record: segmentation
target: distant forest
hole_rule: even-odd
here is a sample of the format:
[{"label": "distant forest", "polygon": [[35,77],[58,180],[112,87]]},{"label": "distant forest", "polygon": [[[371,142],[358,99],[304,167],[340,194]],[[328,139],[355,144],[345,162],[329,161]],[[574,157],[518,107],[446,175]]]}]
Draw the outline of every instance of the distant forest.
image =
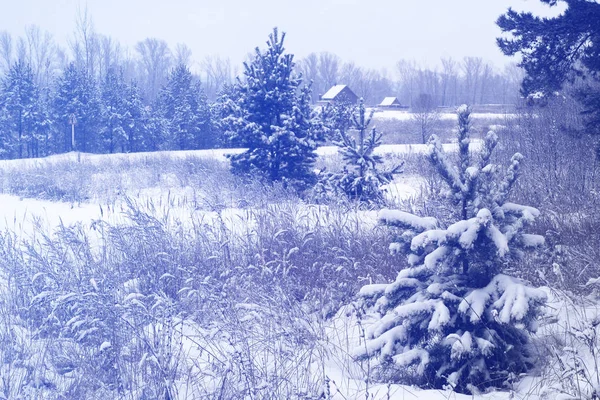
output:
[{"label": "distant forest", "polygon": [[[197,149],[229,145],[220,131],[219,122],[223,117],[220,102],[242,70],[244,65],[233,65],[229,59],[211,55],[199,61],[193,61],[191,50],[183,43],[171,49],[164,40],[148,38],[136,44],[134,49],[125,48],[115,39],[95,32],[90,16],[81,12],[76,19],[73,37],[66,48],[56,43],[51,34],[35,26],[26,27],[24,36],[16,37],[0,31],[0,158],[6,159],[43,156],[75,150],[79,151],[101,153]],[[439,67],[432,68],[407,60],[399,60],[394,71],[366,69],[351,62],[345,62],[333,53],[323,51],[295,61],[295,69],[305,84],[312,82],[312,101],[316,102],[334,84],[346,84],[369,105],[377,105],[384,97],[396,96],[404,106],[415,107],[426,102],[429,107],[443,106],[450,107],[462,104],[515,104],[518,100],[522,71],[512,64],[500,71],[480,57],[467,57],[461,60],[443,58]]]}]

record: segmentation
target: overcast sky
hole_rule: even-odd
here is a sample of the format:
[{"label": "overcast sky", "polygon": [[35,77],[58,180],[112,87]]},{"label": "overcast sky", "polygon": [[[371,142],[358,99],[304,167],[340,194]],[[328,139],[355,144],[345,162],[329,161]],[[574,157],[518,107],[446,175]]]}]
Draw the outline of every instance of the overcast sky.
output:
[{"label": "overcast sky", "polygon": [[311,52],[329,51],[337,54],[345,61],[353,61],[364,67],[393,70],[398,59],[413,59],[422,64],[434,65],[443,57],[479,56],[500,66],[510,61],[495,47],[495,38],[500,32],[493,21],[510,6],[516,9],[548,14],[549,8],[536,0],[304,0],[298,1],[274,0],[89,0],[5,0],[0,15],[0,30],[6,30],[15,35],[22,35],[26,25],[36,25],[52,33],[58,43],[66,44],[74,29],[77,10],[87,8],[92,18],[96,32],[113,37],[131,48],[139,41],[150,36],[166,40],[172,48],[178,43],[184,43],[190,47],[196,62],[208,55],[219,55],[231,58],[232,62],[239,63],[257,46],[263,46],[273,26],[277,26],[287,33],[286,48],[300,58]]}]

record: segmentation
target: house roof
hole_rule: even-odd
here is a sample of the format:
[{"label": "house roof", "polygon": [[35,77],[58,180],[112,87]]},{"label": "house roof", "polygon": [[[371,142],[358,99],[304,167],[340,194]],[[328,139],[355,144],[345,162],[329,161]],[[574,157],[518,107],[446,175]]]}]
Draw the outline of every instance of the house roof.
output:
[{"label": "house roof", "polygon": [[401,104],[397,98],[398,97],[385,97],[381,103],[378,105],[382,106],[401,105]]},{"label": "house roof", "polygon": [[332,100],[336,98],[346,87],[347,89],[347,85],[336,85],[332,87],[326,92],[326,93],[322,95],[321,99],[324,100]]}]

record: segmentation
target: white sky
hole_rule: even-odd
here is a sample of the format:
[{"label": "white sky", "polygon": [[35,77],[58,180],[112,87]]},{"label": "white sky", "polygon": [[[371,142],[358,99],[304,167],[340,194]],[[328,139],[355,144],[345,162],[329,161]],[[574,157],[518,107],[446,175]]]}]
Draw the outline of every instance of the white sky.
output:
[{"label": "white sky", "polygon": [[72,35],[78,8],[85,9],[86,4],[97,32],[113,37],[132,49],[135,43],[147,37],[154,37],[166,40],[172,48],[178,43],[185,43],[192,49],[194,61],[199,61],[208,55],[220,55],[231,59],[236,66],[257,46],[263,46],[272,28],[276,26],[287,33],[286,49],[300,58],[312,52],[329,51],[337,54],[345,61],[353,61],[364,67],[393,70],[398,59],[413,59],[425,65],[436,65],[441,57],[479,56],[500,66],[511,61],[496,48],[495,39],[500,32],[493,22],[510,6],[518,10],[527,10],[548,15],[548,7],[535,0],[299,0],[97,0],[1,0],[0,29],[21,36],[26,25],[37,25],[53,34],[57,42],[64,45]]}]

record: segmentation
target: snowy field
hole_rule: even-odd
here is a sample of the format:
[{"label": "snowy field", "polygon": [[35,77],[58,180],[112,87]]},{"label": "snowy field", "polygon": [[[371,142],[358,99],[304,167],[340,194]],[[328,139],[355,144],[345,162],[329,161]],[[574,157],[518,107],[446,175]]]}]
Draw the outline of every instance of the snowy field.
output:
[{"label": "snowy field", "polygon": [[[194,226],[206,226],[208,230],[220,226],[238,238],[249,237],[257,231],[266,213],[281,205],[267,204],[264,210],[241,205],[233,196],[215,209],[199,205],[191,199],[206,198],[216,186],[209,186],[204,193],[202,187],[191,188],[180,182],[172,174],[166,173],[158,181],[158,186],[141,188],[135,184],[136,176],[129,176],[124,181],[130,183],[130,187],[125,186],[117,199],[108,202],[101,197],[69,202],[51,201],[0,193],[0,230],[14,232],[18,237],[35,240],[43,233],[51,232],[61,226],[79,225],[89,233],[92,241],[101,239],[98,227],[100,221],[115,225],[132,224],[124,214],[128,206],[124,198],[131,198],[138,205],[175,229],[190,229]],[[558,384],[547,377],[524,377],[509,390],[472,396],[455,393],[451,390],[422,390],[409,386],[375,384],[365,381],[365,364],[357,365],[349,355],[361,340],[361,330],[371,324],[367,319],[359,326],[352,317],[346,316],[347,307],[321,327],[323,339],[320,369],[314,373],[323,373],[330,381],[331,399],[412,399],[435,400],[451,399],[464,400],[476,398],[487,399],[567,399],[550,390]],[[226,160],[226,155],[238,153],[242,149],[221,149],[194,151],[103,155],[71,153],[40,159],[0,161],[0,170],[41,170],[58,164],[69,165],[75,169],[85,165],[142,165],[152,162],[165,164],[174,160],[202,159],[221,164]],[[198,348],[198,342],[210,336],[212,340],[204,345],[221,354],[234,354],[237,350],[229,345],[226,338],[208,332],[197,326],[182,321],[173,334],[180,338],[181,351],[194,361],[191,371],[203,376],[204,385],[218,387],[221,377],[204,375],[202,370],[214,367],[214,361]],[[573,319],[573,313],[584,313],[588,321],[598,314],[597,304],[592,303],[584,309],[568,303],[546,288],[551,300],[546,309],[548,323],[543,324],[538,334],[541,338],[559,333],[562,327],[580,322]],[[336,222],[341,216],[323,206],[293,204],[284,210],[308,230]],[[395,201],[409,201],[420,196],[424,181],[422,176],[401,174],[388,186],[387,197]],[[377,212],[365,210],[355,210],[344,216],[349,222],[365,230],[375,229],[377,225]],[[425,145],[386,145],[379,148],[378,153],[400,155],[422,154],[427,150]],[[332,157],[337,151],[335,147],[323,147],[318,150],[320,158]],[[583,349],[576,349],[585,365],[591,365],[596,361]],[[178,392],[181,399],[186,398],[186,385],[182,381]],[[267,356],[262,367],[267,369],[275,367]],[[105,341],[101,345],[102,352],[113,345]],[[445,151],[455,151],[456,145],[446,144]],[[474,150],[480,149],[481,141],[473,143]],[[131,301],[137,298],[132,291]],[[309,363],[308,368],[318,368]]]},{"label": "snowy field", "polygon": [[[68,162],[101,165],[108,162],[112,163],[119,162],[145,162],[153,160],[168,159],[183,160],[194,157],[221,162],[227,161],[227,155],[240,154],[246,149],[234,148],[226,148],[224,149],[196,150],[180,151],[135,153],[95,154],[72,152],[41,158],[34,158],[14,160],[0,160],[0,168],[40,168],[57,163]],[[398,155],[425,154],[428,146],[420,144],[385,144],[380,146],[375,150],[375,154],[394,154]],[[322,146],[317,149],[317,155],[322,156],[330,156],[338,153],[339,147],[335,146]],[[458,145],[451,143],[445,143],[443,147],[445,151],[456,151]],[[483,142],[479,140],[473,140],[471,145],[474,150],[478,150]]]},{"label": "snowy field", "polygon": [[[377,110],[373,116],[374,120],[393,120],[408,121],[413,118],[413,114],[407,111],[399,110]],[[506,113],[502,114],[498,113],[472,113],[471,118],[475,120],[494,120],[510,118],[513,118],[517,115],[510,113]],[[440,113],[438,115],[440,119],[445,120],[456,121],[457,117],[456,113]]]},{"label": "snowy field", "polygon": [[[60,224],[69,225],[79,223],[88,223],[100,219],[116,223],[120,222],[120,211],[124,206],[122,202],[106,204],[105,200],[100,198],[74,202],[49,201],[6,194],[0,194],[0,200],[3,206],[0,211],[0,229],[8,229],[27,234],[32,233],[34,225],[51,230]],[[36,159],[4,160],[0,161],[0,169],[8,173],[12,170],[22,171],[44,169],[60,164],[79,168],[83,165],[91,165],[99,168],[106,164],[119,165],[144,164],[150,162],[160,163],[175,160],[200,159],[221,164],[226,162],[228,155],[241,153],[245,149],[215,149],[210,150],[180,151],[100,155],[74,152]],[[166,173],[161,176],[160,186],[139,188],[140,177],[125,174],[119,178],[125,180],[124,189],[119,196],[134,198],[137,204],[146,204],[150,202],[160,208],[164,205],[169,205],[168,213],[170,218],[185,221],[190,215],[186,204],[193,199],[208,194],[199,189],[181,185],[176,176]],[[419,176],[400,174],[387,187],[387,196],[392,200],[405,200],[418,195],[423,181]],[[224,219],[229,227],[239,232],[242,226],[250,228],[248,210],[237,208],[233,202],[224,209],[218,210],[219,217]],[[375,153],[383,155],[401,155],[422,154],[426,152],[427,146],[417,144],[381,145]],[[217,218],[217,211],[194,210],[193,217],[207,223]],[[338,146],[325,146],[319,148],[317,152],[320,157],[325,158],[338,154]],[[319,211],[313,206],[307,206],[301,213],[304,218],[314,219]],[[364,212],[361,220],[370,227],[376,223],[374,212]],[[105,178],[95,175],[99,181],[87,183],[96,187],[106,183]],[[443,148],[447,151],[456,151],[456,144],[445,144]],[[476,151],[481,145],[481,141],[475,141],[472,146]]]},{"label": "snowy field", "polygon": [[[6,194],[0,194],[2,205],[0,212],[0,229],[10,229],[19,232],[31,233],[34,225],[53,229],[60,224],[69,225],[77,223],[86,223],[100,219],[112,222],[119,222],[119,214],[122,204],[111,204],[112,208],[96,197],[93,201],[75,202],[55,202]],[[145,153],[125,153],[102,155],[72,152],[38,159],[0,160],[0,170],[8,171],[12,170],[45,169],[58,164],[68,164],[76,168],[86,164],[100,167],[104,164],[115,164],[124,163],[128,165],[137,163],[160,162],[170,160],[200,159],[222,163],[226,162],[228,155],[241,153],[245,149],[215,149],[211,150],[178,151]],[[192,188],[180,185],[175,177],[169,174],[164,174],[160,186],[139,189],[135,183],[141,178],[127,175],[125,181],[132,183],[121,195],[135,198],[140,205],[150,201],[156,205],[184,203],[188,200],[203,195]],[[390,199],[403,200],[419,195],[422,179],[418,176],[401,174],[386,188]],[[401,155],[422,154],[426,152],[427,146],[418,144],[399,144],[395,145],[383,145],[377,148],[376,153],[383,155]],[[225,214],[225,219],[231,228],[248,219],[247,211],[237,208],[232,204],[220,212]],[[323,146],[316,151],[320,157],[326,158],[337,154],[339,148],[335,146]],[[185,219],[185,207],[170,207],[169,214],[172,218]],[[216,212],[199,211],[194,215],[204,221],[212,221],[216,216]],[[374,213],[370,213],[363,218],[367,224],[375,224]],[[457,144],[444,144],[445,151],[456,151]],[[474,150],[480,149],[481,141],[476,141],[471,145]],[[307,207],[306,215],[314,214],[314,207]],[[103,180],[98,177],[99,181],[93,183],[97,186],[103,185]]]}]

